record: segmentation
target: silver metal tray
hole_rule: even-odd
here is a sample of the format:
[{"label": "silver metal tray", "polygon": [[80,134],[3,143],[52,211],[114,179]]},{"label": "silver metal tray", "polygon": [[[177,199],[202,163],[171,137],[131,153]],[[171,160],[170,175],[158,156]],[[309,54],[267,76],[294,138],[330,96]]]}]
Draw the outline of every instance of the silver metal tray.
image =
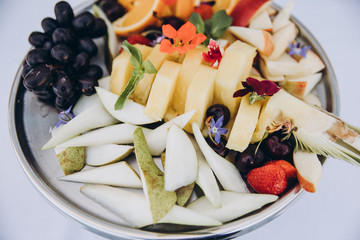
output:
[{"label": "silver metal tray", "polygon": [[[192,230],[172,225],[164,225],[160,227],[161,232],[143,230],[130,227],[119,218],[83,196],[79,191],[81,184],[58,181],[57,177],[64,175],[53,150],[41,150],[42,146],[47,142],[50,137],[49,129],[57,123],[57,114],[56,110],[37,100],[36,96],[26,91],[23,86],[21,76],[22,68],[21,64],[15,77],[10,96],[8,118],[11,138],[19,161],[24,171],[32,183],[45,198],[55,207],[81,224],[89,230],[102,236],[113,239],[215,239],[228,239],[248,233],[271,221],[282,213],[292,203],[302,195],[303,191],[298,184],[276,202],[258,211],[218,227],[205,228]],[[296,19],[292,17],[300,32],[299,37],[301,41],[312,46],[313,50],[321,57],[326,66],[321,82],[316,86],[315,91],[321,100],[324,108],[337,115],[339,111],[339,98],[337,82],[333,69],[323,49],[311,33]],[[76,9],[81,11],[89,7],[84,5]],[[278,9],[278,6],[273,6]]]}]

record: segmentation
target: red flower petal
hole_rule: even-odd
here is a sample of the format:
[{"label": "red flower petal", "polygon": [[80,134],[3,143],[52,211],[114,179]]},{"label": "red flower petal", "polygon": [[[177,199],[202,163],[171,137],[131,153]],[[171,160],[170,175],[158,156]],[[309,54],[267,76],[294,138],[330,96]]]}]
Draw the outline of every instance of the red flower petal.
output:
[{"label": "red flower petal", "polygon": [[271,96],[276,93],[280,90],[280,86],[279,88],[273,81],[268,80],[265,80],[261,81],[261,83],[264,87],[265,91],[265,95],[270,96]]},{"label": "red flower petal", "polygon": [[238,97],[242,97],[246,95],[250,92],[250,90],[245,88],[246,89],[240,89],[235,92],[234,91],[233,98]]},{"label": "red flower petal", "polygon": [[165,36],[170,38],[175,39],[178,37],[178,33],[176,29],[169,24],[166,24],[162,26],[162,31]]},{"label": "red flower petal", "polygon": [[256,79],[251,77],[248,77],[246,80],[247,84],[254,89],[254,90],[257,94],[261,96],[265,94],[265,89],[264,87],[259,80]]}]

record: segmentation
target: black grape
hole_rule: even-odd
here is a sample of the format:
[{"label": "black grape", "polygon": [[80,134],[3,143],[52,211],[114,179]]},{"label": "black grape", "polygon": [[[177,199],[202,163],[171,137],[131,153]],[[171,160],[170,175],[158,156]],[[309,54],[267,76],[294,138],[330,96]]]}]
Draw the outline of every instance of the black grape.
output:
[{"label": "black grape", "polygon": [[42,48],[45,42],[51,39],[46,35],[43,33],[35,31],[30,34],[28,40],[31,45],[37,48]]},{"label": "black grape", "polygon": [[50,57],[48,53],[45,49],[37,48],[28,52],[26,59],[27,64],[31,66],[35,66],[39,64],[48,63],[50,62]]},{"label": "black grape", "polygon": [[95,93],[96,92],[95,87],[96,86],[98,86],[98,82],[95,78],[85,75],[81,75],[78,80],[81,88],[82,93],[87,96],[89,96]]},{"label": "black grape", "polygon": [[56,29],[60,26],[59,25],[55,19],[48,17],[46,18],[44,18],[41,23],[42,27],[44,30],[46,34],[50,34]]},{"label": "black grape", "polygon": [[56,60],[61,63],[65,64],[71,61],[72,59],[72,52],[70,48],[64,44],[57,44],[59,45],[55,45],[51,50],[51,56]]},{"label": "black grape", "polygon": [[54,10],[56,18],[56,22],[57,21],[59,25],[64,26],[70,26],[71,23],[74,18],[74,14],[72,9],[68,2],[63,1],[59,1],[55,6]]},{"label": "black grape", "polygon": [[71,66],[76,73],[81,73],[87,70],[89,66],[89,63],[90,59],[87,53],[81,52],[80,53],[76,55],[71,64]]},{"label": "black grape", "polygon": [[27,61],[24,61],[22,73],[22,77],[25,78],[25,77],[32,69],[32,67],[25,62]]},{"label": "black grape", "polygon": [[32,70],[30,70],[26,76],[23,81],[25,88],[31,91],[37,92],[41,92],[45,89],[52,84],[53,78],[51,70],[46,64],[36,65]]},{"label": "black grape", "polygon": [[103,72],[101,68],[101,67],[97,66],[99,65],[95,65],[91,64],[93,65],[89,65],[88,70],[83,74],[89,76],[95,79],[99,79],[103,76]]},{"label": "black grape", "polygon": [[52,39],[55,44],[59,44],[63,43],[69,45],[73,45],[74,41],[74,40],[71,34],[67,29],[63,28],[57,28],[52,34]]},{"label": "black grape", "polygon": [[89,12],[84,12],[75,17],[72,21],[72,27],[76,33],[78,33],[81,35],[87,32],[91,32],[93,29],[95,25],[95,17]]},{"label": "black grape", "polygon": [[79,39],[79,45],[78,49],[79,51],[87,53],[90,56],[88,57],[93,57],[97,55],[98,49],[96,45],[92,39],[90,38],[83,38]]},{"label": "black grape", "polygon": [[99,18],[96,18],[95,21],[95,25],[93,29],[89,34],[88,32],[88,36],[92,38],[98,38],[103,36],[107,34],[107,27],[104,20]]},{"label": "black grape", "polygon": [[56,96],[60,98],[64,98],[69,99],[73,96],[74,92],[72,81],[68,75],[63,71],[57,71],[56,74],[56,78],[53,85],[53,90]]}]

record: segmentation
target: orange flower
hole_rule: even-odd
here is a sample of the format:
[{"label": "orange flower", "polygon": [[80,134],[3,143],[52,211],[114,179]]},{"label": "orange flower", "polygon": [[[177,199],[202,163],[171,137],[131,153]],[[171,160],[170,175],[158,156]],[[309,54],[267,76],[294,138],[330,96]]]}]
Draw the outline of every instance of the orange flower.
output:
[{"label": "orange flower", "polygon": [[195,49],[197,45],[201,44],[202,42],[206,40],[206,36],[201,33],[196,34],[196,28],[191,22],[187,22],[177,30],[168,24],[162,26],[162,31],[165,36],[169,38],[173,39],[173,45],[169,39],[163,39],[160,44],[160,51],[165,52],[171,54],[176,51],[180,54],[185,54],[188,50]]}]

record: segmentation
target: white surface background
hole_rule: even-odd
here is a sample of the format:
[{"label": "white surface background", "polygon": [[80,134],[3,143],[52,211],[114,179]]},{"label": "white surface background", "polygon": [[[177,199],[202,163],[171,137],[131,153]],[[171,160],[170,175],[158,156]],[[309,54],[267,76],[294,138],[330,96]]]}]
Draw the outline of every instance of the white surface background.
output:
[{"label": "white surface background", "polygon": [[[40,21],[47,16],[53,16],[53,7],[57,0],[0,0],[0,66],[1,86],[0,105],[1,109],[0,128],[1,135],[0,142],[1,159],[0,172],[0,240],[19,240],[23,239],[52,240],[72,239],[81,240],[98,240],[103,238],[89,232],[68,217],[63,215],[48,203],[31,184],[25,175],[18,162],[9,138],[7,117],[8,99],[12,82],[18,67],[30,46],[27,41],[28,35],[34,30],[41,30]],[[294,240],[307,239],[330,240],[355,240],[360,239],[360,169],[341,161],[329,159],[324,169],[323,176],[318,192],[314,194],[306,194],[299,200],[289,207],[286,212],[270,223],[253,232],[239,238],[242,239],[259,239]],[[360,87],[359,69],[360,43],[360,0],[298,0],[293,13],[314,35],[328,54],[336,73],[340,89],[341,117],[345,120],[360,127],[359,91]],[[278,0],[274,1],[283,7],[287,0]],[[75,6],[82,1],[72,0],[70,3]]]}]

